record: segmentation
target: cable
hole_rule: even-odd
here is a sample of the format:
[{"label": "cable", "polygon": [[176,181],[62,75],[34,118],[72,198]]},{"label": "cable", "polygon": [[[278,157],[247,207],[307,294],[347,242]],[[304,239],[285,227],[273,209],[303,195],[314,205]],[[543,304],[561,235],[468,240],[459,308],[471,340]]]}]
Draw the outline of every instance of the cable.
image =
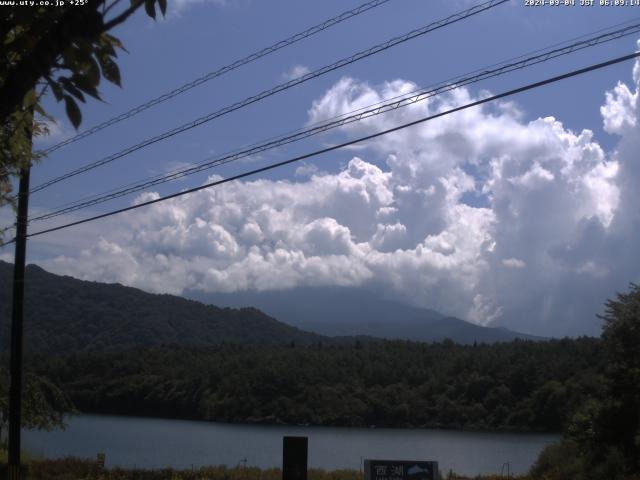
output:
[{"label": "cable", "polygon": [[497,64],[497,68],[480,70],[480,74],[455,77],[454,81],[443,82],[427,89],[417,90],[409,94],[395,97],[314,125],[310,128],[270,139],[264,143],[253,145],[219,157],[212,157],[197,164],[138,182],[102,194],[96,195],[61,206],[51,212],[31,218],[30,222],[44,220],[92,206],[164,183],[209,169],[224,164],[313,136],[341,126],[375,116],[419,102],[440,94],[468,85],[547,61],[568,54],[640,32],[640,23],[593,37],[559,48],[548,51],[538,50],[545,52],[516,62]]},{"label": "cable", "polygon": [[91,128],[70,138],[41,151],[41,153],[48,154],[65,146],[78,141],[106,128],[136,115],[154,106],[181,94],[211,80],[230,72],[238,68],[323,31],[360,14],[386,3],[391,0],[371,0],[351,10],[346,11],[336,16],[296,34],[242,58],[170,91]]},{"label": "cable", "polygon": [[366,141],[413,126],[460,111],[513,95],[534,89],[569,78],[573,77],[639,57],[640,51],[635,53],[616,58],[533,83],[441,112],[363,137],[292,158],[287,160],[275,163],[230,177],[155,199],[84,219],[28,234],[27,237],[33,237],[53,232],[136,209],[230,182],[277,168],[299,161],[343,148],[352,145]]},{"label": "cable", "polygon": [[418,29],[413,30],[404,35],[394,38],[331,64],[262,92],[187,123],[118,152],[95,162],[91,163],[45,182],[31,189],[29,193],[34,193],[55,184],[72,177],[109,163],[150,145],[184,132],[239,109],[291,88],[297,85],[373,55],[430,32],[462,20],[507,2],[511,0],[490,0]]}]

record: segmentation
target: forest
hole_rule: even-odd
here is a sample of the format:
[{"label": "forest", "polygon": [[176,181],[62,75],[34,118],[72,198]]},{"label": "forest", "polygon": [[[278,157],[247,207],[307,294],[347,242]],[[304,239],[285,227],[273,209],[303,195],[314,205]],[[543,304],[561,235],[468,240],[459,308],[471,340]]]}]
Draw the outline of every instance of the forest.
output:
[{"label": "forest", "polygon": [[106,413],[235,422],[257,422],[323,425],[429,427],[490,430],[561,431],[561,442],[545,447],[526,478],[541,480],[581,479],[586,480],[639,480],[640,472],[640,286],[631,283],[629,291],[605,302],[602,337],[538,341],[515,340],[509,343],[459,345],[449,340],[431,344],[400,341],[355,341],[348,344],[305,344],[253,345],[226,343],[209,346],[164,345],[108,352],[74,352],[66,354],[30,353],[27,360],[29,375],[61,388],[61,395],[71,400],[80,412]]},{"label": "forest", "polygon": [[568,414],[587,398],[601,396],[603,366],[600,341],[592,337],[544,342],[516,341],[508,343],[461,346],[450,341],[428,344],[399,341],[359,342],[349,345],[251,345],[228,344],[204,348],[173,345],[109,353],[74,353],[58,356],[34,355],[29,358],[30,367],[37,373],[50,379],[68,395],[79,411],[84,412],[237,422],[355,426],[439,427],[485,430],[560,431]]}]

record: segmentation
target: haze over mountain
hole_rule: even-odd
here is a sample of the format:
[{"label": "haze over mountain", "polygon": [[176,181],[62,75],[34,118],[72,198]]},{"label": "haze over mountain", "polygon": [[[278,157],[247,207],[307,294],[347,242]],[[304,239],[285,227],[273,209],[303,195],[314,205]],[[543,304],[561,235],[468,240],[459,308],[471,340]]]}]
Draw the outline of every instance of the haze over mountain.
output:
[{"label": "haze over mountain", "polygon": [[516,332],[503,328],[491,328],[479,326],[452,316],[447,316],[433,310],[414,307],[381,298],[373,293],[363,289],[343,287],[326,287],[310,288],[306,287],[286,290],[268,291],[243,291],[235,293],[207,293],[195,291],[184,292],[186,297],[206,303],[229,307],[239,308],[251,305],[288,324],[309,331],[328,336],[342,336],[365,335],[389,339],[399,339],[424,342],[436,342],[449,338],[458,343],[469,344],[475,341],[488,343],[510,341],[516,338],[538,340],[543,338]]}]

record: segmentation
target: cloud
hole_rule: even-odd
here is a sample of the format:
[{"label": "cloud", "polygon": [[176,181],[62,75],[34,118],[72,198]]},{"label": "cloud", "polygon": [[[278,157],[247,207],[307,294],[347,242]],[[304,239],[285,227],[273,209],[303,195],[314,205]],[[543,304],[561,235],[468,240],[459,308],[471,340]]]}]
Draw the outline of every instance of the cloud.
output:
[{"label": "cloud", "polygon": [[311,176],[319,171],[318,167],[314,164],[303,162],[296,168],[295,172],[296,176],[303,177]]},{"label": "cloud", "polygon": [[292,67],[286,72],[282,74],[282,79],[286,81],[294,80],[307,74],[311,71],[308,67],[303,65],[297,64]]},{"label": "cloud", "polygon": [[[115,281],[159,292],[181,293],[185,288],[218,291],[285,289],[296,286],[347,285],[380,289],[396,298],[484,324],[500,325],[544,335],[598,333],[597,313],[605,299],[639,277],[634,241],[640,233],[639,193],[638,69],[636,64],[633,88],[619,84],[607,93],[602,113],[607,130],[621,137],[615,152],[605,153],[588,129],[574,133],[553,116],[528,121],[514,102],[477,107],[371,141],[337,173],[326,173],[302,166],[294,180],[254,180],[231,183],[158,204],[117,218],[99,238],[89,238],[79,254],[66,253],[41,263],[55,271],[98,280]],[[396,79],[376,87],[345,77],[314,102],[308,113],[311,124],[417,88],[413,83]],[[473,92],[462,89],[387,114],[343,127],[338,134],[350,139],[474,100]],[[158,195],[148,191],[137,202]]]},{"label": "cloud", "polygon": [[636,125],[636,118],[634,114],[634,107],[637,101],[637,93],[632,93],[626,85],[619,82],[612,92],[606,92],[606,103],[601,107],[601,111],[604,121],[604,129],[608,132],[614,134],[621,134],[628,129],[633,129]]},{"label": "cloud", "polygon": [[209,5],[215,7],[224,7],[228,5],[228,0],[176,0],[168,2],[168,16],[171,17],[179,16],[183,13],[189,9],[197,5]]},{"label": "cloud", "polygon": [[523,261],[519,259],[515,258],[507,258],[509,259],[504,259],[503,258],[502,263],[505,267],[512,268],[525,268],[527,264]]}]

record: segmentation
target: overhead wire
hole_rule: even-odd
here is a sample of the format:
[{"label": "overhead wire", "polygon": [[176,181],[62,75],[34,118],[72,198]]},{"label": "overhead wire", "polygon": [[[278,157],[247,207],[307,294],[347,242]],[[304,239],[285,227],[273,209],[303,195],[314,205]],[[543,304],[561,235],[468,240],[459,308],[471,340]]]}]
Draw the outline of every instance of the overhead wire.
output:
[{"label": "overhead wire", "polygon": [[361,60],[438,29],[465,19],[503,4],[511,0],[489,0],[462,11],[451,15],[445,18],[391,39],[333,63],[281,84],[194,120],[136,144],[118,152],[49,180],[32,188],[30,194],[40,191],[55,184],[114,161],[141,149],[199,126],[230,113],[300,84]]},{"label": "overhead wire", "polygon": [[544,62],[588,48],[640,32],[640,22],[612,31],[595,36],[585,38],[577,42],[558,48],[550,47],[536,51],[541,53],[528,57],[522,56],[516,57],[517,61],[507,61],[464,75],[440,83],[425,89],[418,90],[358,109],[348,114],[344,114],[295,132],[270,139],[266,141],[216,157],[209,158],[197,164],[133,183],[120,188],[63,205],[49,212],[30,218],[30,222],[44,220],[86,208],[161,184],[200,172],[310,137],[329,130],[414,104],[455,89]]},{"label": "overhead wire", "polygon": [[[57,231],[108,217],[172,199],[254,175],[333,151],[370,140],[457,112],[471,108],[503,98],[551,84],[566,79],[580,75],[639,57],[640,51],[612,59],[532,83],[456,107],[384,130],[336,145],[331,146],[262,167],[248,171],[226,178],[214,181],[203,185],[108,212],[43,230],[28,234],[29,238]],[[15,239],[4,244],[13,243]]]},{"label": "overhead wire", "polygon": [[166,101],[214,79],[230,72],[242,66],[246,65],[286,47],[317,34],[327,29],[390,1],[391,0],[371,0],[311,27],[246,56],[195,79],[112,118],[41,151],[42,154],[47,154],[92,135],[115,124],[119,123],[136,115],[156,105]]}]

